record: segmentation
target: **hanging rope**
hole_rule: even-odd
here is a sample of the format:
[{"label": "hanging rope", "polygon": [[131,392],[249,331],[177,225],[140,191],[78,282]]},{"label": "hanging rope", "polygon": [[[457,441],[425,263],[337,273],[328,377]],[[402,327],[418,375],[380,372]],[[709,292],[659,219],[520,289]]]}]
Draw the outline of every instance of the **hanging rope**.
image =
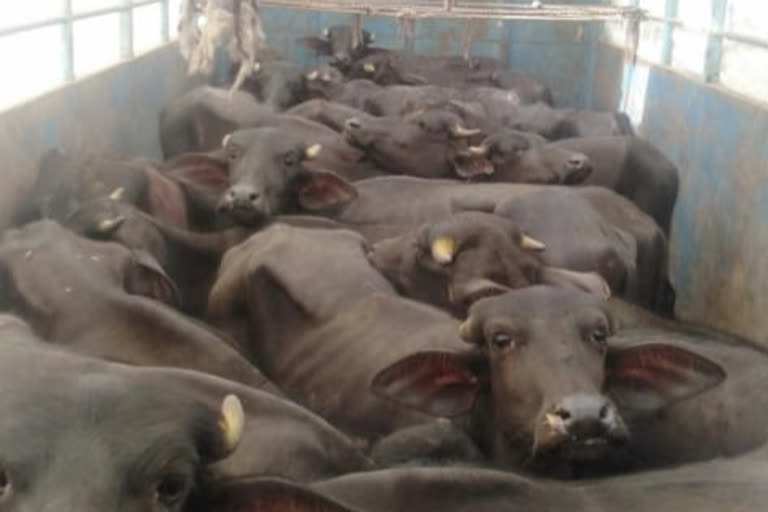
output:
[{"label": "hanging rope", "polygon": [[257,0],[182,0],[179,30],[179,44],[182,55],[188,62],[188,73],[193,74],[202,74],[209,75],[213,72],[216,49],[220,47],[226,47],[233,62],[241,64],[232,87],[232,91],[239,89],[242,84],[253,72],[256,66],[256,57],[259,50],[264,47],[266,39],[261,23]]}]

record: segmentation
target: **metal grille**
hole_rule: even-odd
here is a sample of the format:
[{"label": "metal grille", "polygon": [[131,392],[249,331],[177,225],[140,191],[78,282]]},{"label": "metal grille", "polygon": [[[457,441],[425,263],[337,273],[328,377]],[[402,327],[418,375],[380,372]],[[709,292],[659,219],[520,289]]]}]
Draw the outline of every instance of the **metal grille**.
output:
[{"label": "metal grille", "polygon": [[370,0],[366,1],[354,0],[261,0],[260,4],[264,5],[354,14],[394,16],[392,17],[423,18],[512,19],[533,20],[596,21],[616,20],[626,17],[638,17],[643,12],[635,7],[553,4],[546,3],[540,7],[526,5],[465,0]]},{"label": "metal grille", "polygon": [[120,14],[120,29],[117,35],[120,39],[120,57],[124,59],[133,58],[133,9],[156,4],[161,6],[161,40],[167,43],[170,39],[169,14],[169,0],[123,0],[116,6],[79,13],[73,13],[72,0],[62,0],[62,6],[61,15],[29,23],[7,27],[0,29],[0,38],[50,26],[59,25],[63,26],[62,37],[64,82],[70,82],[75,79],[74,63],[75,59],[73,26],[76,21],[94,18],[115,13]]}]

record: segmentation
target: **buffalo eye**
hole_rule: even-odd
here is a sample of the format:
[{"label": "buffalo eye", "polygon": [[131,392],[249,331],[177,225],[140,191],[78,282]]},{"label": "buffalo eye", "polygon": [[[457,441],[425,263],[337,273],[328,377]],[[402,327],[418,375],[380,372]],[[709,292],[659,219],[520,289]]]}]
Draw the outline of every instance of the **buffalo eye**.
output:
[{"label": "buffalo eye", "polygon": [[298,164],[301,159],[296,151],[291,150],[283,155],[283,163],[287,166],[294,166]]},{"label": "buffalo eye", "polygon": [[517,344],[513,337],[507,333],[499,332],[492,335],[491,339],[491,343],[493,347],[499,350],[505,350],[509,349],[514,348]]},{"label": "buffalo eye", "polygon": [[590,341],[594,343],[602,349],[607,345],[607,341],[609,334],[608,329],[604,326],[599,326],[591,331],[589,335]]},{"label": "buffalo eye", "polygon": [[242,151],[240,147],[236,145],[230,143],[225,149],[227,157],[230,161],[234,161],[238,159],[242,155]]},{"label": "buffalo eye", "polygon": [[169,474],[161,478],[156,487],[155,492],[157,501],[164,506],[169,508],[178,504],[185,496],[189,487],[188,481],[186,476],[179,474]]},{"label": "buffalo eye", "polygon": [[3,467],[0,467],[0,502],[4,501],[9,497],[12,490],[12,485],[9,473],[7,469]]}]

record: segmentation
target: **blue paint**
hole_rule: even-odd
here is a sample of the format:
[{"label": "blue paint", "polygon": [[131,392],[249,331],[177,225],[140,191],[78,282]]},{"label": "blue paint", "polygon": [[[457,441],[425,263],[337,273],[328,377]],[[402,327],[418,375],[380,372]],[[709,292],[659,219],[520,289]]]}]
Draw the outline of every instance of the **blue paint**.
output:
[{"label": "blue paint", "polygon": [[[688,319],[719,327],[765,342],[768,327],[768,268],[763,260],[768,251],[768,233],[763,226],[768,214],[768,108],[725,91],[663,68],[650,66],[645,105],[640,133],[656,145],[678,165],[681,175],[681,191],[673,221],[671,265],[674,283],[678,293],[678,313]],[[616,108],[611,91],[619,84],[624,66],[622,50],[605,47],[598,54],[598,68],[611,70],[616,82],[593,86],[595,107]]]},{"label": "blue paint", "polygon": [[[552,88],[555,100],[559,105],[581,107],[588,106],[592,99],[591,80],[595,64],[595,49],[599,29],[597,24],[560,22],[487,20],[479,23],[481,37],[473,42],[470,53],[474,56],[492,57],[504,60],[511,66],[528,72],[531,76]],[[439,19],[415,20],[412,41],[403,40],[399,21],[389,17],[363,17],[363,28],[376,35],[376,45],[392,49],[404,49],[427,55],[462,55],[466,22],[461,20]],[[351,24],[354,16],[341,14],[265,6],[262,10],[263,22],[269,44],[308,68],[325,63],[325,59],[318,59],[307,49],[296,43],[296,39],[312,34],[319,35],[325,27],[337,24]]]}]

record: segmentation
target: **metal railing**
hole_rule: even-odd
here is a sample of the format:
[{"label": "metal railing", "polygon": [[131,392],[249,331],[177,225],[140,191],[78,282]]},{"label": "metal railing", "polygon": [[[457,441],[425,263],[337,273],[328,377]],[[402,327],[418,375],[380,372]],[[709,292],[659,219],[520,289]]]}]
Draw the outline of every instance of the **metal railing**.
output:
[{"label": "metal railing", "polygon": [[[710,26],[705,28],[687,23],[678,17],[678,0],[666,0],[664,16],[656,16],[643,12],[641,20],[664,24],[661,61],[664,65],[671,66],[674,42],[673,37],[675,29],[707,37],[707,44],[703,77],[706,82],[718,82],[720,77],[724,41],[732,41],[750,46],[768,50],[768,39],[741,34],[725,30],[725,19],[729,0],[712,0],[710,8]],[[638,0],[633,0],[633,6],[637,8]]]},{"label": "metal railing", "polygon": [[352,14],[391,16],[401,18],[415,18],[504,19],[570,21],[610,21],[638,15],[642,11],[635,7],[584,5],[552,4],[546,2],[540,6],[459,0],[398,0],[367,1],[353,0],[261,0],[260,5]]},{"label": "metal railing", "polygon": [[[704,79],[711,82],[717,81],[720,73],[724,39],[768,50],[768,39],[740,34],[725,30],[725,14],[728,0],[712,0],[711,26],[707,28],[690,25],[678,18],[678,0],[667,0],[663,17],[650,15],[638,7],[638,0],[629,6],[554,4],[546,2],[539,6],[487,1],[461,0],[261,0],[260,5],[364,15],[390,16],[405,19],[447,18],[462,19],[503,19],[567,21],[615,21],[626,20],[634,26],[644,21],[663,23],[664,28],[661,59],[666,66],[671,64],[673,49],[673,32],[679,30],[707,36],[707,49]],[[161,4],[161,36],[163,43],[170,40],[169,14],[169,0],[124,0],[116,6],[79,13],[72,12],[72,0],[62,0],[63,8],[60,15],[45,19],[0,29],[0,38],[49,26],[62,25],[65,82],[74,80],[74,44],[73,24],[77,21],[116,13],[120,14],[120,56],[124,59],[133,57],[133,8]]]},{"label": "metal railing", "polygon": [[133,9],[150,5],[161,5],[161,37],[163,42],[168,42],[170,38],[169,21],[169,0],[123,0],[119,5],[80,13],[73,13],[71,0],[63,0],[62,14],[45,19],[4,28],[0,28],[0,38],[51,26],[61,25],[64,61],[63,65],[65,82],[69,82],[75,79],[74,67],[75,63],[73,26],[76,21],[83,20],[116,13],[120,14],[120,56],[124,59],[132,58],[134,54],[133,47]]},{"label": "metal railing", "polygon": [[756,37],[724,30],[710,29],[700,27],[688,24],[684,21],[675,17],[663,17],[646,15],[644,19],[650,21],[664,23],[674,28],[683,30],[689,32],[709,36],[714,36],[748,45],[755,46],[766,49],[768,49],[768,39]]}]

